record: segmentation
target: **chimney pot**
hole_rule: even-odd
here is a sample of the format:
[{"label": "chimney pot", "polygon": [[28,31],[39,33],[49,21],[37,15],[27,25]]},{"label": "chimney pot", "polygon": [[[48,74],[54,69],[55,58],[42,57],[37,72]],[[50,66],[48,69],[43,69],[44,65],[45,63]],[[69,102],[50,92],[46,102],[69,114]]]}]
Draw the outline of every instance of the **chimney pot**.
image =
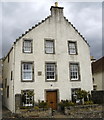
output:
[{"label": "chimney pot", "polygon": [[58,7],[58,2],[55,2],[55,7]]}]

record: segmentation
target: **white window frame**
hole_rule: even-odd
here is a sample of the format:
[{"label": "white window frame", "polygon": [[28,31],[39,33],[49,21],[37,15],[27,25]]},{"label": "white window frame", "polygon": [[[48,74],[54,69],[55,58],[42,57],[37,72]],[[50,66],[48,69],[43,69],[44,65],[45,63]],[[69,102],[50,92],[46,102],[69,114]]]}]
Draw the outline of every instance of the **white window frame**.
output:
[{"label": "white window frame", "polygon": [[[54,40],[45,40],[45,53],[48,54],[54,54],[55,53]],[[49,43],[53,43],[51,44],[49,46]]]},{"label": "white window frame", "polygon": [[[56,81],[57,80],[56,73],[57,75],[56,67],[56,63],[46,63],[46,81]],[[52,72],[54,74],[54,80],[53,78],[51,79],[52,78],[47,79],[47,75],[48,74],[49,74],[51,75],[48,75],[49,76],[52,77],[53,75],[51,76]],[[50,71],[47,70],[51,69],[50,70]],[[53,71],[52,69],[53,66]],[[50,69],[49,67],[50,65]]]},{"label": "white window frame", "polygon": [[[28,39],[24,39],[23,42],[23,53],[32,53],[32,48],[33,44],[32,46],[32,40]],[[26,46],[26,42],[29,42],[27,45]],[[29,45],[30,42],[30,46]],[[27,49],[28,47],[28,51]]]},{"label": "white window frame", "polygon": [[[79,81],[80,80],[79,63],[70,63],[69,68],[70,69],[70,79],[71,81]],[[73,75],[72,75],[73,74]],[[73,77],[72,77],[73,76]]]},{"label": "white window frame", "polygon": [[[26,103],[22,103],[22,105],[28,107],[33,106],[34,96],[31,96],[31,99],[29,95],[28,97],[28,92],[31,91],[34,93],[34,90],[22,90],[23,95],[25,92],[25,96],[26,100],[25,98],[26,102],[25,100]],[[32,98],[32,104],[30,101]]]},{"label": "white window frame", "polygon": [[[22,81],[24,82],[24,81],[27,81],[27,82],[30,81],[30,82],[33,81],[33,76],[35,75],[33,73],[34,72],[34,69],[33,69],[33,62],[22,62],[21,68],[22,67],[22,73],[21,74],[22,74]],[[30,73],[31,74],[31,78],[24,78],[24,76],[26,76],[26,74],[29,74]],[[29,70],[29,66],[28,65],[32,65],[30,66],[30,70]],[[26,68],[27,67],[27,69]],[[26,66],[27,65],[27,66]],[[25,69],[24,69],[25,68]],[[24,74],[25,74],[25,75]]]},{"label": "white window frame", "polygon": [[68,41],[68,51],[70,55],[76,55],[77,53],[77,42],[75,41]]}]

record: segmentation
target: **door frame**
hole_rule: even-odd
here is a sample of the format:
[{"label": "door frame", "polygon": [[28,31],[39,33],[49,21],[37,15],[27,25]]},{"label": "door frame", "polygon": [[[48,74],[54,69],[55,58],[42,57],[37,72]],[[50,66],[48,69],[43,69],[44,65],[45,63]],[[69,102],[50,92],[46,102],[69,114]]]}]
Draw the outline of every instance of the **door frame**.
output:
[{"label": "door frame", "polygon": [[[45,92],[44,96],[45,94],[45,102],[47,98],[47,95],[46,97],[47,94],[45,93],[50,92],[56,92],[57,98],[56,97],[57,101],[57,105],[59,102],[59,89],[45,89],[44,92],[45,90],[44,94]],[[58,105],[55,107],[58,108]]]}]

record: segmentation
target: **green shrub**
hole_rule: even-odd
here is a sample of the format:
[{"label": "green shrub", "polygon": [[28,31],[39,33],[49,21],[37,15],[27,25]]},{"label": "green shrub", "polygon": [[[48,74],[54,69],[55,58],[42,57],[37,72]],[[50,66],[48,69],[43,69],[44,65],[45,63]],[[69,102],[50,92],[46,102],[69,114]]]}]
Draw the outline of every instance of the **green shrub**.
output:
[{"label": "green shrub", "polygon": [[84,90],[78,90],[76,91],[77,95],[77,99],[84,99],[82,98],[86,99],[88,94],[88,92]]},{"label": "green shrub", "polygon": [[61,101],[58,105],[60,106],[61,110],[64,110],[64,108],[70,106],[74,106],[76,104],[72,102],[67,100],[61,100]]},{"label": "green shrub", "polygon": [[34,107],[35,110],[39,110],[39,107],[37,106]]},{"label": "green shrub", "polygon": [[87,101],[83,103],[86,105],[92,105],[93,103],[93,101]]},{"label": "green shrub", "polygon": [[28,109],[32,108],[32,106],[21,106],[20,109]]},{"label": "green shrub", "polygon": [[39,108],[48,108],[47,102],[42,101],[42,103],[41,101],[38,105]]}]

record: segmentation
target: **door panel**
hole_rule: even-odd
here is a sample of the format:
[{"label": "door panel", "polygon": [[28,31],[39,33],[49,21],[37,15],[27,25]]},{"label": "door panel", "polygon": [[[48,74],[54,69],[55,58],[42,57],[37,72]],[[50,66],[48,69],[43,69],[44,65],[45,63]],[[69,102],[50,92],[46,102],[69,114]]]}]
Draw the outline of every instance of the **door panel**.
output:
[{"label": "door panel", "polygon": [[53,109],[57,109],[57,91],[47,91],[46,94],[46,99],[49,107],[51,107]]}]

